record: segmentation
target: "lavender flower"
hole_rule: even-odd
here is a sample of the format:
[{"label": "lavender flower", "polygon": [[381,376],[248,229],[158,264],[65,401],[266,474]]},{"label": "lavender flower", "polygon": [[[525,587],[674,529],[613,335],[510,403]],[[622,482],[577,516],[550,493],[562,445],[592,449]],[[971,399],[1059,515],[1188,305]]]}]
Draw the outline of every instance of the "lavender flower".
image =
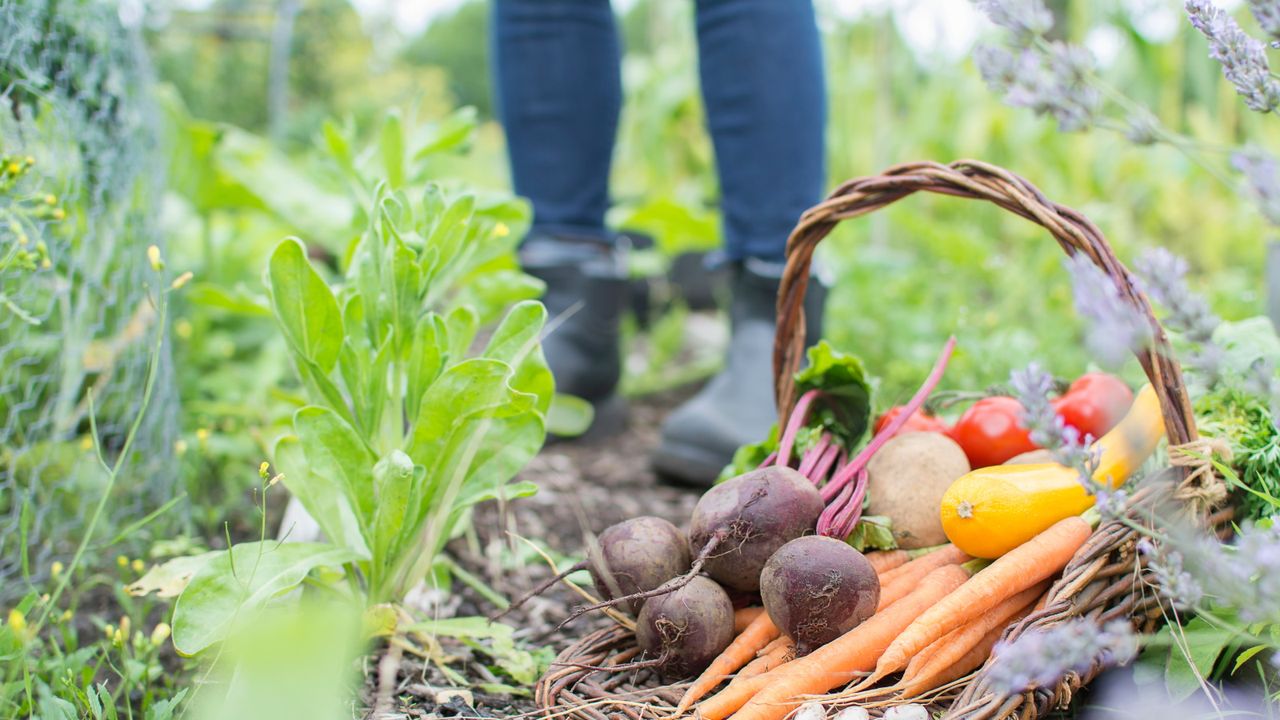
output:
[{"label": "lavender flower", "polygon": [[1047,9],[1041,0],[976,0],[975,4],[980,11],[986,15],[991,22],[1010,31],[1015,39],[1021,44],[1025,44],[1035,37],[1043,35],[1053,28],[1053,14]]},{"label": "lavender flower", "polygon": [[1099,461],[1096,448],[1091,447],[1093,439],[1090,435],[1081,436],[1077,429],[1068,425],[1052,406],[1049,397],[1054,387],[1053,378],[1033,361],[1023,370],[1014,370],[1010,377],[1010,383],[1015,395],[1023,407],[1021,423],[1029,432],[1031,440],[1042,447],[1051,451],[1056,461],[1079,472],[1081,482],[1092,494],[1101,488],[1091,479]]},{"label": "lavender flower", "polygon": [[[1249,0],[1249,6],[1253,15],[1264,32],[1276,40],[1280,40],[1280,3],[1276,0]],[[1277,43],[1273,41],[1272,46],[1276,47]]]},{"label": "lavender flower", "polygon": [[1193,608],[1203,600],[1205,593],[1202,585],[1184,566],[1182,554],[1176,550],[1163,553],[1152,543],[1145,538],[1138,543],[1139,552],[1147,557],[1147,567],[1159,591],[1176,607],[1180,609]]},{"label": "lavender flower", "polygon": [[1280,622],[1280,524],[1265,528],[1255,525],[1242,530],[1235,547],[1227,552],[1228,561],[1216,563],[1215,582],[1220,583],[1233,605],[1239,609],[1241,619],[1247,622]]},{"label": "lavender flower", "polygon": [[1252,147],[1232,155],[1231,164],[1233,168],[1244,175],[1257,206],[1267,220],[1273,224],[1280,225],[1280,166],[1274,156],[1259,147]]},{"label": "lavender flower", "polygon": [[993,651],[995,659],[988,671],[988,678],[994,688],[1010,693],[1018,693],[1030,688],[1052,685],[1069,672],[1083,672],[1095,663],[1110,665],[1127,663],[1137,652],[1137,639],[1127,621],[1115,621],[1101,628],[1085,619],[1061,623],[1047,630],[1029,631],[1012,642],[1001,641]]},{"label": "lavender flower", "polygon": [[1185,7],[1192,25],[1209,40],[1210,57],[1222,65],[1224,76],[1231,83],[1250,109],[1260,112],[1270,112],[1280,106],[1280,84],[1272,78],[1263,43],[1245,33],[1233,18],[1207,0],[1186,0]]},{"label": "lavender flower", "polygon": [[1126,120],[1125,137],[1136,145],[1152,145],[1160,139],[1161,128],[1158,120],[1148,112],[1138,112],[1129,116]]},{"label": "lavender flower", "polygon": [[1071,276],[1076,310],[1090,325],[1086,335],[1086,344],[1099,362],[1112,368],[1122,364],[1130,351],[1145,346],[1151,339],[1151,329],[1145,317],[1122,298],[1117,287],[1090,259],[1082,254],[1077,254],[1064,261]]},{"label": "lavender flower", "polygon": [[1140,285],[1145,292],[1168,311],[1165,325],[1194,342],[1203,343],[1211,342],[1213,334],[1221,321],[1212,311],[1206,299],[1190,290],[1185,279],[1189,267],[1185,260],[1163,248],[1154,248],[1144,252],[1138,259],[1135,266],[1140,277]]}]

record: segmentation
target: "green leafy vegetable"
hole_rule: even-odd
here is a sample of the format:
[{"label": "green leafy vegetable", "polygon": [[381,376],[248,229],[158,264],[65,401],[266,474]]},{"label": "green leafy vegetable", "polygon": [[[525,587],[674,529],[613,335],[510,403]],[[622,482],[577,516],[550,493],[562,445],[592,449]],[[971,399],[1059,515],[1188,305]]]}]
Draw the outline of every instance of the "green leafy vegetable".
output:
[{"label": "green leafy vegetable", "polygon": [[822,391],[825,400],[816,407],[807,426],[811,427],[820,426],[831,432],[846,446],[852,447],[861,439],[869,426],[871,406],[871,390],[862,361],[855,356],[835,350],[825,340],[808,349],[808,365],[795,375],[796,395],[815,389]]}]

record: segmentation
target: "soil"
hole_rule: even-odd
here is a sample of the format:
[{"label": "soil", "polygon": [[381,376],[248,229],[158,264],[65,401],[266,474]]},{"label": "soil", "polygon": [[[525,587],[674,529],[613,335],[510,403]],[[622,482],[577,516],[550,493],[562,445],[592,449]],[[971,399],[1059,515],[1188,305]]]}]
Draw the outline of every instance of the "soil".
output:
[{"label": "soil", "polygon": [[[538,484],[538,494],[502,505],[490,503],[476,509],[473,533],[450,544],[450,555],[466,570],[502,596],[514,599],[553,574],[522,538],[536,542],[564,568],[583,557],[587,537],[616,522],[640,515],[656,515],[684,527],[702,490],[660,482],[650,467],[649,457],[659,440],[659,425],[668,412],[693,392],[691,388],[632,400],[627,431],[610,438],[566,441],[549,444],[517,478]],[[477,687],[495,684],[518,684],[495,667],[496,661],[464,643],[442,637],[440,651],[448,658],[447,667],[461,675],[471,689],[461,698],[451,692],[463,686],[449,677],[435,664],[400,648],[384,648],[369,660],[363,697],[368,717],[378,720],[466,717],[504,718],[535,714],[531,687],[526,694],[482,693]],[[584,601],[562,583],[507,615],[502,621],[514,627],[517,644],[548,647],[557,652],[585,633],[613,622],[599,613],[584,616],[558,632],[557,625]],[[498,608],[473,587],[454,578],[454,591],[447,600],[427,597],[415,598],[419,610],[444,617],[491,616]]]}]

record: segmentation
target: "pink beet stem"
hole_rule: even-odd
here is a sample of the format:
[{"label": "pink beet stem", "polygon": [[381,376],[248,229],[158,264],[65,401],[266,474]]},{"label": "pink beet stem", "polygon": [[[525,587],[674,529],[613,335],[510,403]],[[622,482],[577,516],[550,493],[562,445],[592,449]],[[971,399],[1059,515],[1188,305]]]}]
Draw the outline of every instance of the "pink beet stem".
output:
[{"label": "pink beet stem", "polygon": [[775,451],[768,455],[764,461],[759,465],[757,469],[767,467],[773,463],[777,456],[777,452]]},{"label": "pink beet stem", "polygon": [[813,403],[821,394],[820,390],[814,389],[806,392],[801,396],[788,420],[786,428],[780,441],[776,460],[776,464],[780,466],[786,466],[790,464],[791,456],[798,433],[808,418],[810,408]]},{"label": "pink beet stem", "polygon": [[922,385],[900,413],[878,433],[874,435],[872,439],[853,460],[839,471],[823,489],[823,498],[828,502],[855,476],[864,468],[874,454],[905,425],[908,420],[923,404],[925,400],[942,378],[956,343],[956,339],[953,335],[946,343],[932,370]]},{"label": "pink beet stem", "polygon": [[798,472],[814,481],[815,485],[819,482],[819,477],[813,474],[813,471],[818,462],[827,450],[832,444],[832,436],[828,433],[824,433],[816,444],[807,451],[805,453],[798,468]]},{"label": "pink beet stem", "polygon": [[853,493],[853,489],[851,485],[846,484],[838,494],[838,496],[834,501],[830,503],[820,516],[817,525],[817,534],[825,536],[834,536],[831,532],[833,519],[827,511],[834,508],[843,506],[843,502],[849,498]]},{"label": "pink beet stem", "polygon": [[823,534],[842,540],[848,537],[853,531],[860,519],[869,482],[868,472],[865,468],[857,474],[855,482],[851,485],[846,485],[846,488],[853,487],[852,493],[846,495],[843,491],[839,501],[830,505],[824,510],[819,522],[819,527],[825,527],[827,531]]},{"label": "pink beet stem", "polygon": [[843,450],[837,444],[833,443],[827,447],[825,451],[815,464],[809,476],[816,483],[820,483],[828,477],[831,470],[835,465],[836,461]]}]

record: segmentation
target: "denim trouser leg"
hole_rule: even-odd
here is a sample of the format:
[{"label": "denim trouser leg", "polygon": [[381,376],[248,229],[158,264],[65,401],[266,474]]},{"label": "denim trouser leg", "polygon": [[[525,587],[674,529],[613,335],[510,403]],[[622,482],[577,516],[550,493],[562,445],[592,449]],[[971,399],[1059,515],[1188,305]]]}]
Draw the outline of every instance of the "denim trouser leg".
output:
[{"label": "denim trouser leg", "polygon": [[532,234],[549,233],[606,239],[604,218],[608,203],[608,179],[621,102],[620,51],[614,16],[608,0],[495,0],[492,27],[498,114],[505,129],[514,191],[532,201],[535,216]]},{"label": "denim trouser leg", "polygon": [[749,256],[777,262],[784,259],[786,238],[804,211],[823,198],[825,182],[825,127],[826,101],[821,49],[811,0],[697,0],[697,33],[699,45],[701,85],[720,178],[725,253],[732,261]]}]

